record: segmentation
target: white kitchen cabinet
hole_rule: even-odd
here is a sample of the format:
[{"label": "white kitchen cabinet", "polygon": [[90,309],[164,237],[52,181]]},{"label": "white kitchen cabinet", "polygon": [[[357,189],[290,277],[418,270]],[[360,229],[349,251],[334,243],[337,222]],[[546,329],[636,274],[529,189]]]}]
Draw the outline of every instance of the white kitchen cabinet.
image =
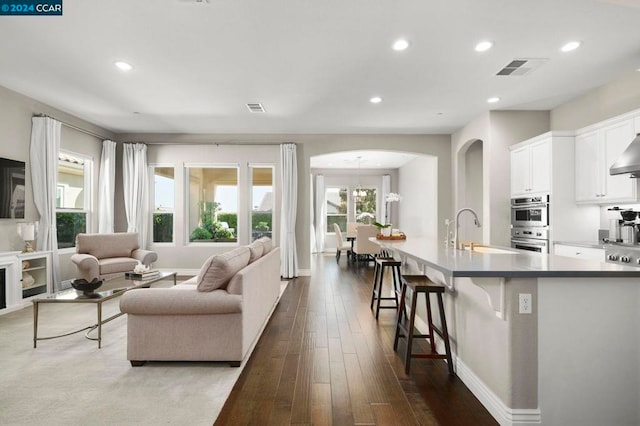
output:
[{"label": "white kitchen cabinet", "polygon": [[535,142],[534,142],[518,148],[511,151],[511,196],[514,197],[536,193],[550,192],[551,188],[551,137]]},{"label": "white kitchen cabinet", "polygon": [[605,204],[637,201],[637,189],[638,183],[636,179],[630,179],[628,174],[610,176],[609,169],[622,153],[633,139],[635,126],[633,118],[628,118],[597,127],[577,134],[575,139],[576,183],[576,202]]},{"label": "white kitchen cabinet", "polygon": [[565,244],[554,244],[554,254],[564,256],[575,258],[594,260],[602,262],[605,262],[605,250],[602,248],[595,248],[591,247],[577,246]]},{"label": "white kitchen cabinet", "polygon": [[576,190],[575,181],[575,153],[574,132],[568,131],[552,131],[510,146],[511,170],[511,197],[516,198],[549,193],[549,239],[559,241],[588,241],[596,237],[593,233],[597,230],[600,222],[600,209],[598,205],[576,204],[575,199]]}]

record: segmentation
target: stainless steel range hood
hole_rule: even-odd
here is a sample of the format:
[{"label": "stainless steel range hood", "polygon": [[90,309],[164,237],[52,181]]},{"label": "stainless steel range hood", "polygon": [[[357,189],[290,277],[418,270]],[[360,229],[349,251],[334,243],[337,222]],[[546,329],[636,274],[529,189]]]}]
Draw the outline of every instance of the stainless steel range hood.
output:
[{"label": "stainless steel range hood", "polygon": [[639,133],[626,149],[613,164],[610,168],[610,175],[615,175],[619,174],[630,173],[632,178],[640,178],[640,135]]}]

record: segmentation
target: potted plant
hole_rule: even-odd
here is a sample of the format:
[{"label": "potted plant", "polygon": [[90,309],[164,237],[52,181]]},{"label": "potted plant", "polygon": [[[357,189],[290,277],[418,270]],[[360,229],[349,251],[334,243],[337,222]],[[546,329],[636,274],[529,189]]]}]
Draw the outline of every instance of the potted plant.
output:
[{"label": "potted plant", "polygon": [[362,212],[356,216],[356,221],[360,223],[362,223],[371,224],[371,220],[375,218],[375,217],[372,213],[368,212]]},{"label": "potted plant", "polygon": [[378,228],[378,232],[384,236],[388,236],[387,237],[391,235],[391,225],[393,224],[382,224],[378,222],[374,222],[374,224],[372,224]]}]

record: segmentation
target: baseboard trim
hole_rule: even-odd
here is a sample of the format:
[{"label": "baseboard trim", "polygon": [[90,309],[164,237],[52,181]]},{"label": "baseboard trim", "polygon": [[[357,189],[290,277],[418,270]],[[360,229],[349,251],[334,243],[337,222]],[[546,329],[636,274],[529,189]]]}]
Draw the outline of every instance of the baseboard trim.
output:
[{"label": "baseboard trim", "polygon": [[[541,424],[541,411],[538,409],[514,409],[507,406],[502,401],[464,362],[459,359],[455,353],[452,353],[452,357],[455,368],[456,374],[497,421],[503,426],[511,426],[537,424]],[[416,330],[423,334],[428,334],[428,326],[420,317],[416,316],[415,321]],[[436,336],[436,341],[437,349],[440,353],[444,353],[444,345],[439,336]]]},{"label": "baseboard trim", "polygon": [[311,276],[311,269],[299,269],[298,272],[298,276]]},{"label": "baseboard trim", "polygon": [[514,409],[506,406],[500,398],[492,392],[480,378],[476,376],[470,368],[462,361],[456,357],[456,372],[458,376],[485,407],[500,424],[504,426],[537,424],[541,424],[541,411],[538,409]]}]

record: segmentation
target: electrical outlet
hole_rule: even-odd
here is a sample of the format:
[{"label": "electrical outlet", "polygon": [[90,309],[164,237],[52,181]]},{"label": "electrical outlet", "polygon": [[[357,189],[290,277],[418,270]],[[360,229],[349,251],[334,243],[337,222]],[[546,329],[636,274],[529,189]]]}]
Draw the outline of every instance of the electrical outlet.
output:
[{"label": "electrical outlet", "polygon": [[519,313],[522,314],[531,314],[532,312],[532,295],[530,294],[519,294]]}]

